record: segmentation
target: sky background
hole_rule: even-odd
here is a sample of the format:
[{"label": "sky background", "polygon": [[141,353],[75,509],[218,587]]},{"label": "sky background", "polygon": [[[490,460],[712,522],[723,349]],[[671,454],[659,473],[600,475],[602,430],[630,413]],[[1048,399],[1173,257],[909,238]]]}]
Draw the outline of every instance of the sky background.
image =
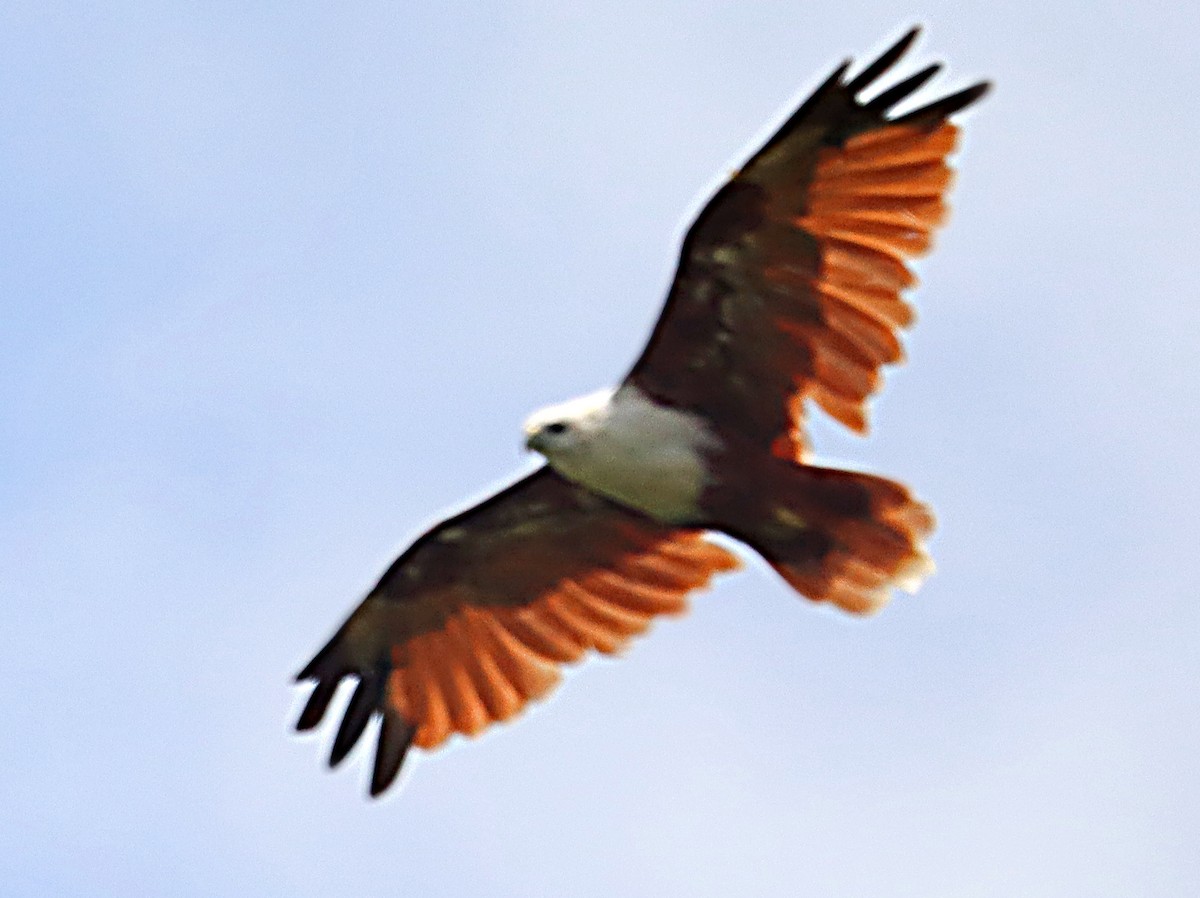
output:
[{"label": "sky background", "polygon": [[[0,878],[5,896],[922,896],[1179,896],[1200,891],[1200,595],[1196,257],[1200,21],[1184,3],[655,3],[15,3],[0,6],[0,840]],[[361,749],[334,775],[323,767],[330,732],[302,739],[288,732],[306,692],[289,681],[402,546],[441,514],[525,468],[518,426],[529,410],[614,382],[636,355],[658,311],[682,231],[710,190],[845,55],[866,58],[915,21],[929,27],[906,70],[944,58],[943,90],[991,77],[997,91],[967,117],[952,220],[921,272],[909,366],[890,374],[867,441],[815,424],[820,455],[903,478],[938,510],[937,577],[866,623],[811,606],[755,565],[696,598],[690,617],[662,622],[619,661],[591,660],[520,723],[409,761],[401,788],[370,803]]]}]

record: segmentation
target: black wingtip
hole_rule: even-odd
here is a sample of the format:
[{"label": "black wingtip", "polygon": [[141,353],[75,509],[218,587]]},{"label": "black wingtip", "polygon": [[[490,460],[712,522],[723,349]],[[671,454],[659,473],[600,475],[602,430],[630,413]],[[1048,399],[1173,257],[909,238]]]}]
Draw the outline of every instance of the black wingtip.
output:
[{"label": "black wingtip", "polygon": [[993,88],[993,83],[990,81],[982,81],[960,92],[959,96],[965,97],[963,104],[957,108],[961,108],[960,109],[975,102],[990,93]]},{"label": "black wingtip", "polygon": [[341,630],[332,639],[315,654],[312,658],[294,677],[294,682],[301,682],[311,679],[325,679],[330,672],[331,659],[340,641]]},{"label": "black wingtip", "polygon": [[295,724],[295,729],[299,732],[303,732],[313,729],[322,721],[341,679],[327,679],[318,681],[310,695],[303,710]]},{"label": "black wingtip", "polygon": [[988,93],[992,88],[991,82],[983,81],[933,102],[921,108],[893,120],[893,124],[933,125],[976,102]]},{"label": "black wingtip", "polygon": [[338,766],[358,741],[377,706],[379,695],[379,690],[374,677],[368,676],[360,680],[345,710],[341,724],[334,739],[328,763],[331,768]]},{"label": "black wingtip", "polygon": [[396,712],[390,709],[384,709],[377,743],[369,791],[371,798],[377,798],[390,787],[397,777],[415,734],[415,728]]},{"label": "black wingtip", "polygon": [[921,31],[921,26],[917,25],[912,27],[890,47],[881,54],[875,61],[871,63],[858,75],[845,86],[852,97],[868,86],[894,65],[907,51],[918,37]]},{"label": "black wingtip", "polygon": [[864,110],[873,115],[883,116],[894,106],[917,91],[943,68],[941,63],[934,63],[882,92],[865,105]]}]

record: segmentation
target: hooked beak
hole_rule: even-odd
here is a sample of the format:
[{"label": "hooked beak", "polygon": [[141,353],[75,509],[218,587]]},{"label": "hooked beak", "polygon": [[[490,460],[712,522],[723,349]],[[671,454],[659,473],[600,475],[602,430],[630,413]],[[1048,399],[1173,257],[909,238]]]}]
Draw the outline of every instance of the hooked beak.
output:
[{"label": "hooked beak", "polygon": [[536,428],[525,428],[524,447],[526,451],[540,451],[542,443],[540,430]]}]

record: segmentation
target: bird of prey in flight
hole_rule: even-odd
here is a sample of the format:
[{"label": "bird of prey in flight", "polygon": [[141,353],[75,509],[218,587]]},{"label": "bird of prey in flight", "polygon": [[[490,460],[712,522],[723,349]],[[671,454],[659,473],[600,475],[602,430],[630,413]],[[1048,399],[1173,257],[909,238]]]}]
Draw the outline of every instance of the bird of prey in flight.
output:
[{"label": "bird of prey in flight", "polygon": [[914,321],[903,295],[916,281],[905,261],[930,249],[933,230],[944,221],[958,128],[948,119],[986,94],[985,81],[898,114],[893,111],[939,71],[936,63],[864,98],[914,42],[917,28],[853,75],[850,61],[838,67],[708,202],[687,231],[663,311],[640,358],[617,387],[536,412],[525,424],[525,444],[545,457],[546,465],[476,505],[437,524],[408,547],[296,679],[316,683],[295,726],[303,732],[320,724],[343,678],[357,681],[332,744],[330,766],[341,762],[375,716],[379,723],[369,792],[378,796],[393,782],[411,745],[433,750],[455,733],[474,735],[545,695],[560,678],[558,667],[594,651],[613,654],[657,616],[683,613],[688,594],[739,565],[736,555],[705,537],[723,533],[757,553],[799,594],[858,615],[876,611],[896,587],[912,591],[932,566],[923,542],[933,527],[933,515],[903,485],[877,476],[811,465],[804,421],[811,404],[859,434],[867,430],[866,401],[880,387],[882,366],[902,361],[899,332]]}]

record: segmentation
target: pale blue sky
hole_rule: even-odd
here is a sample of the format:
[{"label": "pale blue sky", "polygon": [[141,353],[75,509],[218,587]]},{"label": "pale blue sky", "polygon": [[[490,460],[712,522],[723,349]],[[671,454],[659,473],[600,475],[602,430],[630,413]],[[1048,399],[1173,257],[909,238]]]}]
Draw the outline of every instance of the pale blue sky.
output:
[{"label": "pale blue sky", "polygon": [[[16,1],[0,8],[0,701],[0,878],[5,896],[915,896],[1177,896],[1200,891],[1200,601],[1196,275],[1200,20],[1183,4],[673,2],[657,4],[465,3],[258,3],[70,4]],[[866,442],[817,425],[820,453],[905,479],[938,509],[937,577],[865,624],[809,606],[756,566],[697,598],[690,617],[661,624],[620,662],[591,661],[546,705],[471,744],[412,759],[401,787],[380,803],[365,799],[361,751],[333,776],[322,767],[326,741],[288,733],[303,694],[288,682],[403,544],[444,511],[520,469],[519,423],[532,408],[611,383],[635,356],[658,309],[681,231],[706,194],[834,63],[872,51],[914,21],[929,26],[913,62],[948,60],[947,88],[991,76],[998,90],[967,118],[953,220],[922,272],[910,366],[891,375]]]}]

